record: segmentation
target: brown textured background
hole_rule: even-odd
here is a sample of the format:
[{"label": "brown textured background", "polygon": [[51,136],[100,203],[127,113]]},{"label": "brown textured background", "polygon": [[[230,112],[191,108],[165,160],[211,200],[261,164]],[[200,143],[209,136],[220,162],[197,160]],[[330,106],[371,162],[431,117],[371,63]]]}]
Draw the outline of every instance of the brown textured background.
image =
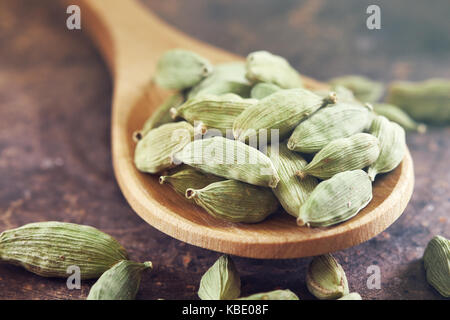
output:
[{"label": "brown textured background", "polygon": [[[200,277],[218,257],[218,253],[194,247],[168,237],[145,223],[129,208],[114,179],[110,155],[110,109],[112,85],[104,63],[83,31],[69,31],[65,28],[66,10],[55,1],[0,0],[0,231],[36,221],[59,220],[92,225],[116,237],[129,251],[132,258],[138,260],[151,259],[155,266],[154,271],[144,276],[138,299],[195,299]],[[242,55],[263,48],[285,56],[302,72],[322,80],[347,73],[360,73],[380,80],[405,79],[420,80],[432,77],[450,77],[450,22],[448,18],[450,7],[448,0],[433,1],[433,5],[423,1],[366,1],[356,0],[334,1],[275,1],[175,0],[155,1],[145,0],[146,5],[170,23],[198,38]],[[433,128],[425,135],[409,133],[407,139],[415,162],[416,184],[414,195],[404,214],[394,225],[371,241],[336,253],[347,274],[351,290],[359,292],[364,299],[437,299],[442,298],[426,283],[421,258],[425,245],[434,234],[450,237],[450,128]],[[235,257],[235,261],[242,276],[242,295],[280,288],[290,288],[303,299],[312,299],[305,286],[305,272],[310,259],[258,260]],[[63,280],[41,278],[14,266],[0,265],[0,299],[84,299],[88,293],[91,281],[82,282],[82,290],[68,291]],[[367,6],[373,3],[380,4],[382,12],[382,30],[368,31],[365,24]],[[368,290],[366,268],[373,264],[381,267],[381,290]]]}]

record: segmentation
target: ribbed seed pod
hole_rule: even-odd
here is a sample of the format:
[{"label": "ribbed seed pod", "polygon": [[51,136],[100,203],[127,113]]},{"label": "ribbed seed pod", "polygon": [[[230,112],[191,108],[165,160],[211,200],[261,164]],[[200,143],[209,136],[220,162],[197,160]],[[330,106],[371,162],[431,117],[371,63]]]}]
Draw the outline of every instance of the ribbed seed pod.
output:
[{"label": "ribbed seed pod", "polygon": [[222,255],[208,270],[203,276],[200,282],[200,286],[198,292],[198,296],[203,300],[230,300],[238,298],[240,295],[240,288],[241,284],[238,272],[231,258],[226,255]]},{"label": "ribbed seed pod", "polygon": [[152,114],[146,121],[143,126],[141,130],[135,133],[136,140],[140,140],[152,129],[159,127],[160,125],[173,122],[170,112],[169,112],[171,108],[177,108],[183,103],[184,99],[183,94],[177,93],[168,97]]},{"label": "ribbed seed pod", "polygon": [[322,179],[326,179],[330,178],[336,174],[341,172],[362,169],[370,165],[376,161],[380,153],[380,148],[378,139],[372,135],[364,133],[359,133],[347,138],[343,138],[334,140],[328,144],[316,154],[310,163],[295,173],[301,178],[305,178],[308,174]]},{"label": "ribbed seed pod", "polygon": [[368,169],[368,174],[371,180],[374,181],[377,174],[389,172],[395,169],[400,163],[403,160],[406,150],[405,132],[403,128],[396,123],[390,121],[382,116],[377,116],[373,121],[370,131],[372,135],[376,136],[378,138],[380,145],[380,154],[378,158]]},{"label": "ribbed seed pod", "polygon": [[301,226],[305,225],[311,227],[325,227],[337,224],[345,221],[353,217],[371,201],[372,197],[372,184],[366,172],[359,170],[349,171],[336,174],[331,178],[320,183],[310,195],[306,201],[301,207],[297,220],[297,224]]},{"label": "ribbed seed pod", "polygon": [[283,142],[276,151],[273,145],[268,147],[267,153],[276,169],[280,180],[277,186],[273,191],[276,196],[287,213],[297,218],[301,206],[306,200],[315,187],[317,186],[318,182],[314,177],[308,177],[301,179],[296,175],[296,171],[303,170],[307,163],[300,155],[289,150],[287,148]]},{"label": "ribbed seed pod", "polygon": [[362,299],[359,293],[355,292],[351,292],[353,293],[350,293],[336,300],[362,300]]},{"label": "ribbed seed pod", "polygon": [[209,94],[219,95],[229,93],[234,93],[242,97],[249,97],[250,95],[251,86],[245,75],[246,73],[245,63],[241,62],[230,62],[232,63],[227,63],[215,65],[212,73],[189,91],[188,96],[189,99],[198,95]]},{"label": "ribbed seed pod", "polygon": [[165,52],[160,58],[157,63],[154,81],[160,86],[167,89],[172,89],[181,90],[195,86],[198,83],[212,72],[212,66],[209,61],[195,53],[190,51],[179,49],[174,49]]},{"label": "ribbed seed pod", "polygon": [[308,90],[300,88],[296,89],[281,90],[262,99],[257,103],[249,107],[240,114],[236,119],[233,126],[233,134],[235,138],[243,141],[259,135],[260,130],[267,130],[267,138],[269,142],[271,138],[270,130],[274,129],[279,130],[278,134],[280,139],[284,139],[297,125],[302,120],[309,116],[322,106],[327,104],[332,97],[324,99]]},{"label": "ribbed seed pod", "polygon": [[373,107],[376,114],[386,117],[389,120],[395,122],[401,126],[406,130],[416,131],[420,133],[426,133],[426,125],[417,123],[405,112],[401,109],[396,106],[390,104],[382,103],[374,104]]},{"label": "ribbed seed pod", "polygon": [[204,208],[208,213],[217,218],[232,222],[254,223],[262,221],[269,215],[277,210],[279,204],[272,192],[270,188],[256,186],[234,180],[226,180],[213,183],[201,189],[187,189],[186,194],[186,198],[194,200],[196,204]]},{"label": "ribbed seed pod", "polygon": [[172,108],[171,111],[172,118],[182,117],[183,118],[193,125],[201,122],[204,129],[203,131],[213,128],[221,131],[225,135],[227,130],[232,130],[234,120],[248,107],[255,104],[258,101],[254,99],[244,99],[234,94],[227,94],[219,96],[213,95],[204,95],[202,94],[190,99],[178,108]]},{"label": "ribbed seed pod", "polygon": [[[343,86],[339,85],[338,85],[333,88],[333,92],[335,93],[337,101],[339,101],[339,103],[347,103],[359,105],[363,105],[360,101],[356,99],[352,91]],[[330,90],[325,90],[321,89],[323,90],[314,90],[313,92],[323,98],[327,98],[330,94]]]},{"label": "ribbed seed pod", "polygon": [[326,254],[324,255],[314,257],[309,266],[306,279],[307,288],[315,297],[322,300],[329,299],[335,299],[340,298],[349,294],[348,282],[344,271],[342,267],[331,254]]},{"label": "ribbed seed pod", "polygon": [[275,55],[265,51],[258,51],[251,53],[247,56],[246,63],[247,72],[246,76],[252,83],[261,82],[273,83],[282,88],[297,88],[302,87],[302,82],[300,74],[295,69],[291,67],[287,60],[280,56]]},{"label": "ribbed seed pod", "polygon": [[423,258],[428,283],[434,287],[443,297],[450,297],[450,240],[438,235],[432,238],[426,247]]},{"label": "ribbed seed pod", "polygon": [[297,126],[289,139],[287,145],[290,150],[306,153],[314,153],[319,151],[332,141],[336,139],[349,137],[364,130],[370,121],[369,110],[365,108],[352,104],[344,103],[336,103],[338,104],[329,106],[320,110],[304,121]]},{"label": "ribbed seed pod", "polygon": [[274,84],[270,83],[261,82],[256,84],[255,84],[251,90],[250,97],[256,99],[262,99],[276,92],[281,90],[282,89],[278,86]]},{"label": "ribbed seed pod", "polygon": [[446,79],[432,79],[422,82],[394,82],[389,86],[388,95],[386,99],[387,102],[397,106],[406,111],[410,116],[416,120],[440,125],[450,123],[450,80]]},{"label": "ribbed seed pod", "polygon": [[175,155],[176,159],[186,164],[199,169],[205,172],[229,179],[233,179],[256,185],[275,188],[279,180],[276,170],[268,157],[260,151],[241,142],[219,137],[197,140],[190,143],[180,152]]},{"label": "ribbed seed pod", "polygon": [[384,90],[384,85],[380,82],[374,81],[365,77],[356,75],[348,75],[331,79],[329,82],[333,87],[333,88],[339,85],[343,86],[352,91],[355,97],[360,101],[364,103],[368,102],[373,103],[377,101],[383,94]]},{"label": "ribbed seed pod", "polygon": [[76,266],[80,268],[81,279],[87,279],[96,278],[115,264],[120,261],[127,258],[127,254],[125,250],[115,239],[93,227],[61,222],[40,222],[28,224],[18,228],[5,231],[0,234],[0,262],[9,263],[23,267],[27,270],[44,277],[57,277],[66,278],[70,275],[66,270],[71,266]]},{"label": "ribbed seed pod", "polygon": [[220,177],[210,174],[202,172],[186,165],[182,165],[183,168],[172,174],[160,176],[159,181],[161,185],[167,183],[172,186],[175,191],[185,197],[186,190],[189,188],[196,189],[201,189],[212,183],[224,180],[224,178]]},{"label": "ribbed seed pod", "polygon": [[110,269],[105,272],[96,282],[92,287],[86,300],[134,300],[139,289],[142,271],[153,267],[151,262],[138,263],[133,261],[123,260],[116,264]]},{"label": "ribbed seed pod", "polygon": [[242,297],[236,300],[299,300],[298,296],[290,290],[288,289],[284,289],[286,290],[276,290],[268,292],[254,294],[246,297]]},{"label": "ribbed seed pod", "polygon": [[191,124],[184,121],[165,124],[157,128],[151,130],[137,143],[135,151],[134,160],[137,169],[143,172],[154,173],[170,168],[174,166],[173,155],[176,152],[180,150],[192,140],[194,135],[194,130]]}]

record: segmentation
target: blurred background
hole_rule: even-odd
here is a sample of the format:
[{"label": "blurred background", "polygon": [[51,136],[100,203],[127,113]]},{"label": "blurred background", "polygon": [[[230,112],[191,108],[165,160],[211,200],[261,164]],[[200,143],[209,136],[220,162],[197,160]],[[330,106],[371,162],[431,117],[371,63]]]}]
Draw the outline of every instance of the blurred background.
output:
[{"label": "blurred background", "polygon": [[[144,3],[171,24],[191,35],[207,42],[245,56],[252,51],[264,49],[286,57],[301,72],[322,80],[350,73],[360,73],[380,80],[403,79],[421,80],[430,77],[450,77],[450,2],[446,0],[435,0],[432,4],[422,1],[400,0],[343,0],[339,1],[323,0],[290,0],[282,1],[260,0],[239,0],[231,2],[224,0],[159,1],[143,0]],[[366,26],[366,8],[373,3],[381,8],[381,30],[369,30]]]},{"label": "blurred background", "polygon": [[[200,277],[218,257],[217,253],[191,246],[169,237],[143,222],[131,209],[124,199],[115,181],[110,155],[110,116],[112,85],[106,66],[84,31],[66,29],[66,7],[56,0],[0,0],[0,231],[36,221],[59,220],[95,226],[117,238],[136,260],[152,259],[155,270],[144,277],[138,299],[195,299]],[[446,0],[425,1],[305,0],[300,1],[239,0],[235,1],[215,0],[144,0],[144,4],[169,23],[194,37],[244,56],[253,50],[265,49],[286,57],[301,73],[322,80],[346,74],[360,74],[387,82],[394,79],[422,80],[433,77],[450,77],[450,2]],[[450,173],[448,166],[450,155],[450,132],[448,128],[430,128],[426,136],[408,132],[407,141],[415,163],[416,185],[413,197],[405,212],[394,225],[370,241],[334,254],[346,270],[351,290],[359,292],[364,299],[437,299],[441,298],[426,282],[421,259],[425,245],[435,233],[450,237],[450,200]],[[288,287],[303,299],[310,299],[304,280],[309,259],[271,260],[256,260],[235,257],[235,262],[242,275],[242,295]],[[85,299],[92,282],[83,282],[81,290],[67,290],[64,280],[44,279],[12,266],[0,265],[0,299]],[[368,30],[366,26],[366,9],[372,3],[381,7],[381,30]],[[371,265],[379,265],[382,277],[381,290],[367,289],[367,268]]]}]

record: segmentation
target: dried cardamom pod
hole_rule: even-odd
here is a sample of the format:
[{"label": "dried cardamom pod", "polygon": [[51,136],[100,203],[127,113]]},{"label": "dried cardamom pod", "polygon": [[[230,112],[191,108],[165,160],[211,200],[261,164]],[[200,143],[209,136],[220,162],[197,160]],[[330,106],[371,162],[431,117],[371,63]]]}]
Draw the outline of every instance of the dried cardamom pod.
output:
[{"label": "dried cardamom pod", "polygon": [[389,172],[395,169],[400,163],[403,160],[406,150],[405,132],[403,128],[396,123],[390,121],[382,116],[376,116],[372,123],[370,131],[372,135],[376,136],[378,138],[380,145],[380,154],[378,158],[368,169],[368,174],[371,180],[374,181],[377,174]]},{"label": "dried cardamom pod", "polygon": [[170,96],[166,99],[164,101],[151,115],[146,121],[143,126],[142,129],[135,133],[136,141],[141,140],[150,130],[158,127],[163,124],[173,122],[170,112],[169,112],[171,108],[177,108],[184,102],[184,97],[182,93],[177,93]]},{"label": "dried cardamom pod", "polygon": [[341,172],[353,170],[362,169],[370,165],[376,161],[380,153],[380,148],[378,139],[374,136],[366,133],[358,133],[348,138],[342,138],[334,140],[328,144],[316,154],[310,163],[296,173],[300,178],[304,178],[309,175],[324,179],[330,178],[336,174]]},{"label": "dried cardamom pod", "polygon": [[[339,85],[338,85],[333,88],[333,92],[335,93],[337,101],[339,101],[339,103],[348,103],[356,105],[362,105],[362,103],[356,99],[352,91],[343,86]],[[329,90],[325,90],[321,89],[323,90],[314,90],[313,92],[323,98],[326,98],[330,96],[330,92]]]},{"label": "dried cardamom pod", "polygon": [[219,95],[229,93],[233,93],[243,97],[249,97],[250,95],[251,86],[245,75],[246,71],[245,63],[241,62],[233,62],[229,63],[225,63],[216,65],[212,73],[197,85],[191,89],[188,95],[188,100],[198,95],[209,94]]},{"label": "dried cardamom pod", "polygon": [[233,134],[235,138],[243,141],[259,135],[260,130],[266,130],[267,136],[267,141],[271,140],[270,130],[274,129],[278,130],[279,138],[284,139],[297,125],[302,120],[309,116],[318,109],[334,99],[333,95],[324,99],[306,89],[297,88],[278,91],[262,99],[257,103],[244,110],[236,119],[233,126]]},{"label": "dried cardamom pod", "polygon": [[191,124],[184,121],[180,122],[164,124],[157,128],[150,130],[136,145],[134,160],[137,169],[143,172],[156,173],[162,170],[174,167],[173,154],[180,150],[192,140],[194,135],[194,130]]},{"label": "dried cardamom pod", "polygon": [[115,239],[93,227],[61,222],[41,222],[28,224],[18,228],[5,231],[0,234],[0,261],[24,267],[27,270],[41,276],[68,278],[67,268],[71,266],[79,266],[81,279],[97,278],[116,263],[127,258],[127,254],[125,250]]},{"label": "dried cardamom pod", "polygon": [[354,75],[345,76],[334,78],[329,81],[333,88],[339,85],[343,86],[352,91],[354,95],[359,101],[372,103],[378,101],[383,94],[384,90],[384,86],[381,82],[377,82],[362,76]]},{"label": "dried cardamom pod", "polygon": [[256,99],[262,99],[276,92],[281,90],[282,89],[278,86],[274,84],[270,83],[261,82],[256,84],[255,84],[251,90],[250,97]]},{"label": "dried cardamom pod", "polygon": [[258,51],[251,53],[247,56],[246,63],[247,72],[246,76],[252,83],[261,82],[273,83],[282,88],[297,88],[302,87],[302,82],[300,74],[293,68],[285,58],[270,53],[266,51]]},{"label": "dried cardamom pod", "polygon": [[160,86],[167,89],[181,90],[195,86],[198,83],[212,72],[212,66],[209,61],[193,52],[181,49],[174,49],[165,52],[160,58],[157,64],[154,81]]},{"label": "dried cardamom pod", "polygon": [[278,151],[273,145],[268,147],[267,152],[268,155],[275,167],[280,178],[280,180],[277,186],[273,191],[276,196],[287,213],[297,218],[301,206],[306,200],[318,183],[314,177],[308,177],[301,179],[295,175],[298,170],[303,170],[307,163],[300,155],[289,150],[284,143],[279,145]]},{"label": "dried cardamom pod", "polygon": [[341,297],[342,298],[336,299],[339,300],[362,300],[362,299],[359,293],[355,292],[351,292],[353,293],[350,293]]},{"label": "dried cardamom pod", "polygon": [[342,267],[331,254],[327,254],[314,257],[309,266],[306,279],[306,282],[309,292],[319,299],[324,300],[340,298],[349,294],[348,282],[344,271]]},{"label": "dried cardamom pod", "polygon": [[153,267],[151,262],[138,263],[133,261],[122,260],[104,273],[101,276],[92,287],[86,300],[134,300],[139,289],[142,271]]},{"label": "dried cardamom pod", "polygon": [[219,96],[213,95],[204,95],[202,94],[190,99],[178,108],[171,108],[171,114],[173,118],[179,117],[183,118],[192,124],[201,122],[205,130],[212,128],[220,130],[225,136],[227,130],[231,130],[235,119],[248,107],[255,104],[258,101],[254,99],[244,99],[234,94],[227,94]]},{"label": "dried cardamom pod", "polygon": [[202,207],[211,215],[217,218],[231,222],[254,223],[262,221],[269,215],[277,210],[278,206],[278,202],[270,188],[256,186],[234,180],[226,180],[213,183],[201,189],[196,189],[188,188],[186,191],[186,198],[193,199],[196,204]]},{"label": "dried cardamom pod", "polygon": [[415,82],[394,82],[390,84],[386,101],[391,104],[395,105],[407,112],[410,116],[416,120],[440,125],[450,123],[450,80],[446,79],[431,79],[426,81],[414,83]]},{"label": "dried cardamom pod", "polygon": [[345,221],[353,217],[371,201],[372,197],[372,184],[366,172],[362,170],[355,170],[353,171],[348,171],[336,174],[331,178],[320,183],[309,196],[305,203],[301,206],[297,222],[299,226],[305,225],[311,227],[325,227],[337,224]]},{"label": "dried cardamom pod", "polygon": [[186,145],[183,150],[175,155],[176,159],[186,164],[199,169],[205,172],[229,179],[233,179],[256,185],[275,188],[279,180],[276,170],[268,157],[260,151],[241,142],[232,140],[218,136],[212,138],[196,140]]},{"label": "dried cardamom pod", "polygon": [[443,297],[450,297],[450,240],[438,235],[431,239],[426,248],[423,256],[425,271],[426,269],[426,276],[428,283],[434,287]]},{"label": "dried cardamom pod", "polygon": [[364,130],[367,126],[370,120],[369,110],[353,104],[343,103],[336,103],[338,104],[326,107],[318,111],[306,120],[301,122],[295,129],[288,141],[287,147],[291,150],[306,153],[314,153],[319,151],[332,141],[336,139],[349,137]]},{"label": "dried cardamom pod", "polygon": [[160,176],[159,181],[161,185],[167,183],[171,185],[175,191],[185,197],[186,190],[189,188],[196,189],[201,189],[212,183],[224,180],[225,179],[214,175],[202,172],[186,165],[183,165],[181,169],[174,173],[173,174]]},{"label": "dried cardamom pod", "polygon": [[254,294],[246,297],[242,297],[236,300],[300,300],[297,295],[290,290],[288,289],[284,289],[286,290],[276,290],[268,292]]},{"label": "dried cardamom pod", "polygon": [[374,104],[373,107],[376,114],[386,117],[387,119],[396,123],[402,126],[406,130],[416,131],[420,133],[426,133],[426,125],[415,122],[408,114],[401,109],[396,106],[390,104],[382,103]]},{"label": "dried cardamom pod", "polygon": [[230,300],[238,298],[240,295],[240,288],[241,284],[238,272],[231,258],[226,255],[222,255],[207,272],[203,275],[198,292],[198,296],[203,300]]}]

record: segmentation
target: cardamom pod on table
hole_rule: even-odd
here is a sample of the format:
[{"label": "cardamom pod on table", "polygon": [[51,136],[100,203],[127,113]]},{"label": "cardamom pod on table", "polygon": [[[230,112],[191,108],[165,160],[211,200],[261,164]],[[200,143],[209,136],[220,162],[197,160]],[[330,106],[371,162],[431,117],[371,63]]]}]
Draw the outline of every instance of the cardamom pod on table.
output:
[{"label": "cardamom pod on table", "polygon": [[425,250],[423,257],[427,280],[443,297],[450,297],[450,240],[438,235],[430,240]]},{"label": "cardamom pod on table", "polygon": [[238,298],[240,295],[240,289],[241,283],[239,275],[235,266],[231,258],[226,255],[222,255],[208,270],[201,279],[198,295],[202,300],[229,300]]},{"label": "cardamom pod on table", "polygon": [[104,273],[102,275],[91,288],[87,300],[134,300],[139,289],[142,272],[147,269],[152,268],[152,263],[150,262],[139,263],[127,260],[122,260]]},{"label": "cardamom pod on table", "polygon": [[342,267],[331,254],[326,254],[324,255],[314,257],[309,266],[306,279],[307,288],[315,297],[322,300],[327,299],[335,299],[343,297],[349,294],[348,282],[344,271]]},{"label": "cardamom pod on table", "polygon": [[71,266],[79,266],[81,279],[97,278],[116,263],[127,258],[127,254],[125,250],[115,239],[93,227],[63,222],[40,222],[28,224],[18,228],[5,231],[0,234],[0,262],[9,263],[23,267],[29,271],[44,277],[68,277],[67,268]]}]

